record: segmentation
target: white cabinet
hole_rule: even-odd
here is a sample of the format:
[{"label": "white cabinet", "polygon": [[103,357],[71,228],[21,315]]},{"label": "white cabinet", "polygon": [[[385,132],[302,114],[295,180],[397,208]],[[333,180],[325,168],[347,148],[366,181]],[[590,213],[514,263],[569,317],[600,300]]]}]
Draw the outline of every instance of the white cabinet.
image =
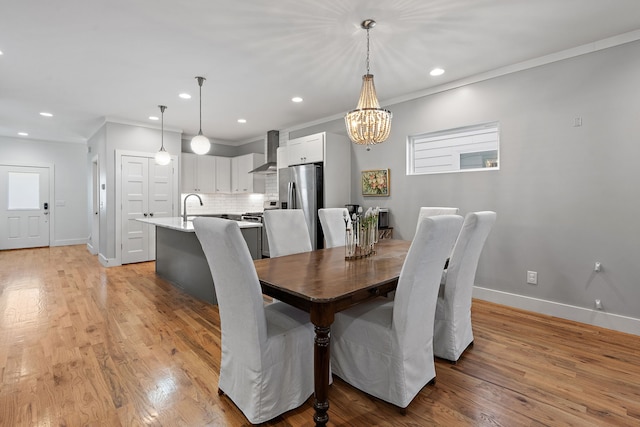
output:
[{"label": "white cabinet", "polygon": [[216,159],[214,156],[202,155],[197,155],[189,153],[182,153],[181,156],[182,165],[181,170],[181,192],[184,193],[196,192],[201,193],[215,193],[216,165]]},{"label": "white cabinet", "polygon": [[231,158],[227,157],[215,157],[215,193],[231,193]]},{"label": "white cabinet", "polygon": [[241,156],[235,157],[231,159],[231,185],[232,193],[264,193],[265,189],[265,180],[264,175],[248,173],[252,170],[264,163],[264,154],[251,153]]},{"label": "white cabinet", "polygon": [[352,203],[351,196],[351,143],[347,137],[325,132],[293,139],[288,141],[286,148],[287,157],[289,166],[306,163],[317,163],[322,162],[323,166],[324,196],[324,208],[342,207],[346,204]]},{"label": "white cabinet", "polygon": [[319,133],[290,140],[287,145],[287,152],[288,164],[289,166],[301,164],[324,162],[325,133]]}]

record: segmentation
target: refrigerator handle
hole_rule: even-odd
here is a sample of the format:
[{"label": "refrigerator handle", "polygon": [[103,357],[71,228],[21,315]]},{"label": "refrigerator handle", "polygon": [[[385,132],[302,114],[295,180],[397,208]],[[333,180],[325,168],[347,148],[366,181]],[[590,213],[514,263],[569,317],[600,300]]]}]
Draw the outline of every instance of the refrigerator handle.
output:
[{"label": "refrigerator handle", "polygon": [[290,210],[295,208],[294,203],[294,183],[292,182],[288,182],[287,197],[287,206]]}]

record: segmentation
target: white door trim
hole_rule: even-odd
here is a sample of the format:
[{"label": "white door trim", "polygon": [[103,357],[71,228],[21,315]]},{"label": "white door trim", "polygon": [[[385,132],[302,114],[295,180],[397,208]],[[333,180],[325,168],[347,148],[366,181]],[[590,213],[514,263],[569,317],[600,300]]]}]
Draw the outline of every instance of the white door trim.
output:
[{"label": "white door trim", "polygon": [[55,235],[54,231],[55,227],[55,165],[51,163],[32,163],[10,162],[4,163],[3,161],[0,165],[4,166],[25,167],[48,168],[49,174],[49,246],[56,246],[54,237]]},{"label": "white door trim", "polygon": [[[155,153],[144,152],[116,149],[115,152],[115,195],[114,199],[115,207],[112,211],[115,215],[115,256],[114,263],[110,262],[108,266],[118,266],[122,265],[122,220],[121,216],[122,208],[122,156],[129,156],[146,157],[148,158],[155,159]],[[178,155],[171,155],[172,163],[174,167],[173,191],[174,206],[174,210],[179,207],[180,194],[179,191],[179,178],[180,174],[179,165],[179,159]]]}]

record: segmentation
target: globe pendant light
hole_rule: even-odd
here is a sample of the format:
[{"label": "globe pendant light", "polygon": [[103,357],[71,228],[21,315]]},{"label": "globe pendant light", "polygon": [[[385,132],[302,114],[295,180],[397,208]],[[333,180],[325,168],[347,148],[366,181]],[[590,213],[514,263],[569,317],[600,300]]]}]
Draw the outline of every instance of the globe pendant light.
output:
[{"label": "globe pendant light", "polygon": [[374,20],[369,19],[361,22],[361,27],[367,31],[367,51],[366,62],[367,72],[363,77],[363,82],[359,100],[356,109],[349,112],[345,117],[345,122],[348,134],[351,140],[356,144],[367,146],[367,151],[370,151],[370,145],[381,143],[387,139],[390,133],[392,114],[389,110],[381,109],[377,98],[373,80],[373,76],[369,71],[369,30],[374,27],[376,23]]},{"label": "globe pendant light", "polygon": [[203,135],[202,130],[202,98],[201,93],[202,85],[205,79],[204,77],[196,77],[200,88],[200,127],[198,135],[194,137],[191,141],[191,148],[194,153],[199,155],[203,155],[209,152],[211,145],[209,139]]},{"label": "globe pendant light", "polygon": [[167,107],[163,105],[157,106],[160,108],[162,120],[161,123],[161,147],[159,151],[155,155],[155,163],[162,166],[167,165],[171,162],[171,156],[165,149],[163,143],[163,137],[164,133],[163,126],[163,116],[164,112]]}]

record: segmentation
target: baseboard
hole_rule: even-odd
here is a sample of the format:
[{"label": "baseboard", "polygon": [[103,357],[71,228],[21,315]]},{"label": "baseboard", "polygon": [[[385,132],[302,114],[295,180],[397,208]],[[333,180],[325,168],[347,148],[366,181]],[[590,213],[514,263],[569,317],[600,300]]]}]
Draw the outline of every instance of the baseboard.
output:
[{"label": "baseboard", "polygon": [[98,254],[98,259],[101,265],[105,267],[119,266],[120,265],[115,258],[107,258],[102,254]]},{"label": "baseboard", "polygon": [[76,245],[87,244],[87,239],[85,238],[81,238],[79,239],[74,239],[56,240],[52,243],[49,245],[52,247],[65,246]]},{"label": "baseboard", "polygon": [[93,246],[89,240],[87,243],[87,250],[93,255],[97,255],[98,253],[98,248],[93,247]]},{"label": "baseboard", "polygon": [[589,309],[510,293],[476,286],[474,286],[473,293],[474,298],[505,305],[521,309],[574,321],[640,336],[640,319],[633,318],[614,314],[599,310]]}]

